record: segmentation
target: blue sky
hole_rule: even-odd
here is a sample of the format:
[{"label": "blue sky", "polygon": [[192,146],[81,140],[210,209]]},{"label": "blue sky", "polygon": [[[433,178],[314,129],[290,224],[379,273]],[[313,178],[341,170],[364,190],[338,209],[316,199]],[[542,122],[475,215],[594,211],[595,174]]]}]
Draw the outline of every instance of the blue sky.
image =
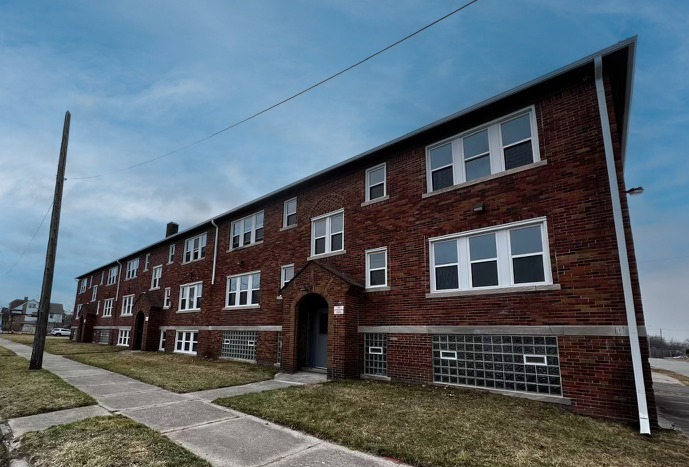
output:
[{"label": "blue sky", "polygon": [[[182,229],[634,35],[639,37],[626,175],[627,186],[644,185],[645,194],[629,199],[647,323],[652,331],[680,339],[689,338],[689,161],[687,157],[689,112],[689,4],[685,1],[649,1],[482,0],[396,47],[287,104],[194,147],[143,167],[92,180],[66,181],[52,301],[72,307],[76,288],[74,277],[163,237],[167,221],[177,221]],[[132,165],[200,139],[273,104],[337,72],[461,6],[466,1],[278,1],[238,2],[204,1],[32,2],[0,0],[0,304],[21,296],[39,297],[48,231],[48,220],[11,274],[5,275],[24,249],[51,203],[64,111],[73,113],[66,178],[92,175]]]}]

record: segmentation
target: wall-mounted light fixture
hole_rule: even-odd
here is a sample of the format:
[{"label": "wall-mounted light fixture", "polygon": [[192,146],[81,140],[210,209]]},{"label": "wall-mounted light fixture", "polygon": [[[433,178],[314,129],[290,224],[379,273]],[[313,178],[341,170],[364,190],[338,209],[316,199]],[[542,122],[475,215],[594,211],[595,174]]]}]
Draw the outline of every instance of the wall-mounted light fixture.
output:
[{"label": "wall-mounted light fixture", "polygon": [[630,189],[626,191],[626,193],[633,196],[635,195],[639,195],[644,193],[644,188],[640,186],[639,187],[635,187]]}]

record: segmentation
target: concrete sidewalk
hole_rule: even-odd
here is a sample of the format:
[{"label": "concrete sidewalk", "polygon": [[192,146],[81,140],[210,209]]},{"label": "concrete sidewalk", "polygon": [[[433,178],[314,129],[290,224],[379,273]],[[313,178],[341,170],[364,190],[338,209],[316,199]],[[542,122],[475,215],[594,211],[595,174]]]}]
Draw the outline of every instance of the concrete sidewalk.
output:
[{"label": "concrete sidewalk", "polygon": [[[177,394],[121,375],[46,353],[43,367],[97,400],[99,405],[110,412],[119,413],[162,433],[175,442],[219,467],[256,467],[269,465],[276,467],[301,466],[317,466],[388,467],[401,465],[374,456],[350,450],[340,446],[210,403],[215,398],[274,389],[324,380],[324,375],[278,375],[275,380],[246,385],[185,394]],[[1,345],[28,359],[32,353],[30,347],[0,338]],[[22,432],[33,429],[23,421]]]}]

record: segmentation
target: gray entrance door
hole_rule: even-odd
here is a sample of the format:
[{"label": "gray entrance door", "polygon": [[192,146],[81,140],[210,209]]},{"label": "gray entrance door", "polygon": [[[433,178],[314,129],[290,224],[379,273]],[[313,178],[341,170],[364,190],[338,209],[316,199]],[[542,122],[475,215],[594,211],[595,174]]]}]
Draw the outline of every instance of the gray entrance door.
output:
[{"label": "gray entrance door", "polygon": [[320,308],[312,311],[309,315],[308,329],[307,366],[314,368],[327,368],[327,349],[328,327],[328,308]]}]

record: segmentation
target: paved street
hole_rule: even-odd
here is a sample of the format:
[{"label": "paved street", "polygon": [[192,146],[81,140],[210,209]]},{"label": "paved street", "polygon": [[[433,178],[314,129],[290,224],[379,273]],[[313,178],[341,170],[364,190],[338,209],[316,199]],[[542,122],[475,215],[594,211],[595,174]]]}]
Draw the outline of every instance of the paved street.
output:
[{"label": "paved street", "polygon": [[[654,390],[659,416],[670,422],[682,430],[685,435],[689,436],[689,388],[670,377],[658,373],[654,373]],[[659,368],[675,372],[689,377],[689,364],[684,360],[654,359],[650,359],[651,368]]]},{"label": "paved street", "polygon": [[689,377],[689,360],[685,359],[668,359],[650,358],[649,361],[652,368],[658,368],[668,370]]},{"label": "paved street", "polygon": [[[373,456],[353,451],[245,414],[212,404],[210,400],[220,397],[280,388],[323,380],[325,375],[277,375],[276,380],[186,394],[177,394],[121,375],[46,353],[43,367],[97,400],[99,406],[75,409],[12,420],[9,426],[19,434],[98,415],[117,413],[128,417],[162,433],[175,442],[219,467],[257,467],[269,464],[274,467],[309,466],[391,467],[402,465]],[[1,345],[28,359],[31,353],[30,347],[0,338]]]}]

